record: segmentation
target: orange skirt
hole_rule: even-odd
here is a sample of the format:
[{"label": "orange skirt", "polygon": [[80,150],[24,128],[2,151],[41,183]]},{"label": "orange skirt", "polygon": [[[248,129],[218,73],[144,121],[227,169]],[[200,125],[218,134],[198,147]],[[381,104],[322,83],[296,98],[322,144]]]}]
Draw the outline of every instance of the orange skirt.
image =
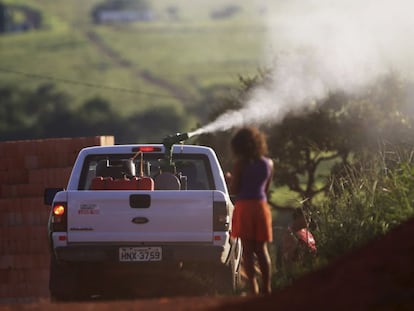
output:
[{"label": "orange skirt", "polygon": [[238,237],[245,240],[264,241],[272,241],[273,237],[272,230],[272,217],[269,205],[268,205],[267,201],[261,200],[237,200],[235,206],[232,221],[232,227],[231,236],[234,238]]}]

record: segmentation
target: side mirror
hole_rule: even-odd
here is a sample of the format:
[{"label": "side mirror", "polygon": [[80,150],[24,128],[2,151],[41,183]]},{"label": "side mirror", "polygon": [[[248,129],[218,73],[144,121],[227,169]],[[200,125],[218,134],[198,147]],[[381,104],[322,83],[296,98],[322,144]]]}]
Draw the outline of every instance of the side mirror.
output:
[{"label": "side mirror", "polygon": [[44,204],[47,205],[52,205],[54,197],[55,197],[56,193],[57,193],[64,190],[64,188],[46,188],[44,192]]}]

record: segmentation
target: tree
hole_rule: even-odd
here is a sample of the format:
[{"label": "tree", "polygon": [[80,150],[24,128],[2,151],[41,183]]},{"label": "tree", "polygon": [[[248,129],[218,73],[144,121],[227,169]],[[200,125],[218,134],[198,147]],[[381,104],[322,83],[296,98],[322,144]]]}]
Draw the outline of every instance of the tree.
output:
[{"label": "tree", "polygon": [[6,31],[8,22],[8,14],[6,5],[0,2],[0,33],[2,33]]},{"label": "tree", "polygon": [[[373,154],[377,151],[380,142],[386,140],[397,144],[413,142],[412,128],[413,118],[402,112],[407,108],[405,97],[406,90],[398,76],[390,75],[379,80],[357,96],[335,92],[322,102],[312,105],[300,114],[292,113],[288,115],[278,124],[262,128],[268,135],[269,151],[276,164],[275,183],[279,186],[285,185],[298,194],[305,207],[310,207],[313,203],[315,196],[328,190],[330,185],[328,177],[332,174],[341,174],[342,168],[347,166],[349,162],[357,158],[361,160]],[[236,97],[229,97],[212,115],[212,120],[226,111],[236,109],[241,106],[245,96],[255,85],[266,82],[267,76],[262,74],[254,79],[242,81],[242,87]],[[203,143],[219,147],[219,155],[224,163],[228,165],[225,146],[229,146],[229,133],[217,133],[213,135],[206,135],[200,138]]]},{"label": "tree", "polygon": [[329,176],[330,170],[322,171],[320,167],[338,160],[342,165],[346,163],[350,152],[345,143],[341,126],[340,121],[335,115],[335,111],[330,104],[334,102],[339,108],[338,101],[343,100],[339,96],[335,99],[332,99],[326,102],[324,106],[299,116],[291,115],[285,118],[283,122],[268,129],[269,150],[275,161],[275,182],[279,185],[287,185],[289,189],[299,194],[300,198],[309,205],[313,198],[318,194],[325,191],[329,185],[325,183],[319,183],[317,182]]},{"label": "tree", "polygon": [[70,109],[71,99],[67,94],[59,91],[51,84],[45,84],[32,91],[15,87],[0,87],[0,136],[2,140],[33,139],[55,137],[66,137],[108,135],[114,135],[118,143],[159,142],[166,136],[181,130],[188,130],[194,119],[185,114],[184,110],[174,106],[164,106],[127,116],[121,116],[105,99],[97,97],[89,100],[76,109]]},{"label": "tree", "polygon": [[27,113],[26,108],[24,104],[26,96],[26,92],[21,92],[14,86],[4,86],[0,88],[0,137],[4,140],[12,140],[19,136],[19,134],[28,126],[26,118]]},{"label": "tree", "polygon": [[193,118],[185,114],[185,111],[176,106],[168,105],[149,109],[141,113],[130,116],[125,123],[129,125],[127,128],[130,139],[136,143],[138,142],[143,143],[156,142],[161,143],[164,137],[182,131],[186,131],[193,122]]},{"label": "tree", "polygon": [[[211,106],[212,107],[207,119],[209,121],[213,121],[222,114],[227,111],[239,110],[243,105],[243,103],[250,90],[254,88],[259,83],[263,77],[263,73],[259,71],[258,75],[251,78],[239,76],[239,88],[232,90],[227,89],[225,94],[223,94],[223,89],[217,86],[213,90],[209,89],[202,92],[204,98],[201,103],[205,107]],[[196,138],[196,142],[202,145],[206,145],[211,146],[219,157],[224,170],[230,170],[232,164],[231,159],[228,155],[230,152],[229,146],[233,131],[231,129],[223,132],[203,134]]]},{"label": "tree", "polygon": [[298,193],[307,206],[312,205],[312,200],[317,194],[327,191],[330,185],[329,176],[333,174],[340,174],[350,161],[357,159],[361,161],[367,160],[377,153],[382,142],[390,142],[396,145],[413,142],[412,129],[412,118],[401,112],[407,105],[404,97],[405,89],[398,76],[390,75],[382,78],[358,96],[337,93],[332,95],[315,109],[310,110],[306,113],[298,116],[290,115],[281,123],[271,128],[269,137],[271,154],[277,162],[275,180],[286,185],[292,190]]}]

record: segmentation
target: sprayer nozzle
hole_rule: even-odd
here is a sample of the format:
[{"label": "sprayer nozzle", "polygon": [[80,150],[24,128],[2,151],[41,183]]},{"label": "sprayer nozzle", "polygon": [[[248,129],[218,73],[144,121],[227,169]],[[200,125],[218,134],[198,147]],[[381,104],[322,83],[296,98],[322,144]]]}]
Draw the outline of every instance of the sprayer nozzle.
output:
[{"label": "sprayer nozzle", "polygon": [[188,133],[183,133],[181,134],[177,133],[176,137],[178,141],[183,141],[188,139],[189,137]]},{"label": "sprayer nozzle", "polygon": [[188,133],[181,133],[183,134],[178,133],[174,135],[170,135],[164,138],[163,143],[165,145],[173,145],[173,144],[181,142],[187,140],[189,137]]}]

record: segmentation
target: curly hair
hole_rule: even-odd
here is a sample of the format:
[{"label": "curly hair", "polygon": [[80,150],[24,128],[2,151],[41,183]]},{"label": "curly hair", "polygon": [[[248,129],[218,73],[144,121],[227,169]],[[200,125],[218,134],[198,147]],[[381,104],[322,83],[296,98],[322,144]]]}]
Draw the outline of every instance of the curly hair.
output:
[{"label": "curly hair", "polygon": [[240,129],[233,137],[231,141],[231,147],[234,154],[239,157],[248,160],[255,159],[265,155],[268,153],[268,149],[265,134],[257,128],[252,126],[248,126]]}]

